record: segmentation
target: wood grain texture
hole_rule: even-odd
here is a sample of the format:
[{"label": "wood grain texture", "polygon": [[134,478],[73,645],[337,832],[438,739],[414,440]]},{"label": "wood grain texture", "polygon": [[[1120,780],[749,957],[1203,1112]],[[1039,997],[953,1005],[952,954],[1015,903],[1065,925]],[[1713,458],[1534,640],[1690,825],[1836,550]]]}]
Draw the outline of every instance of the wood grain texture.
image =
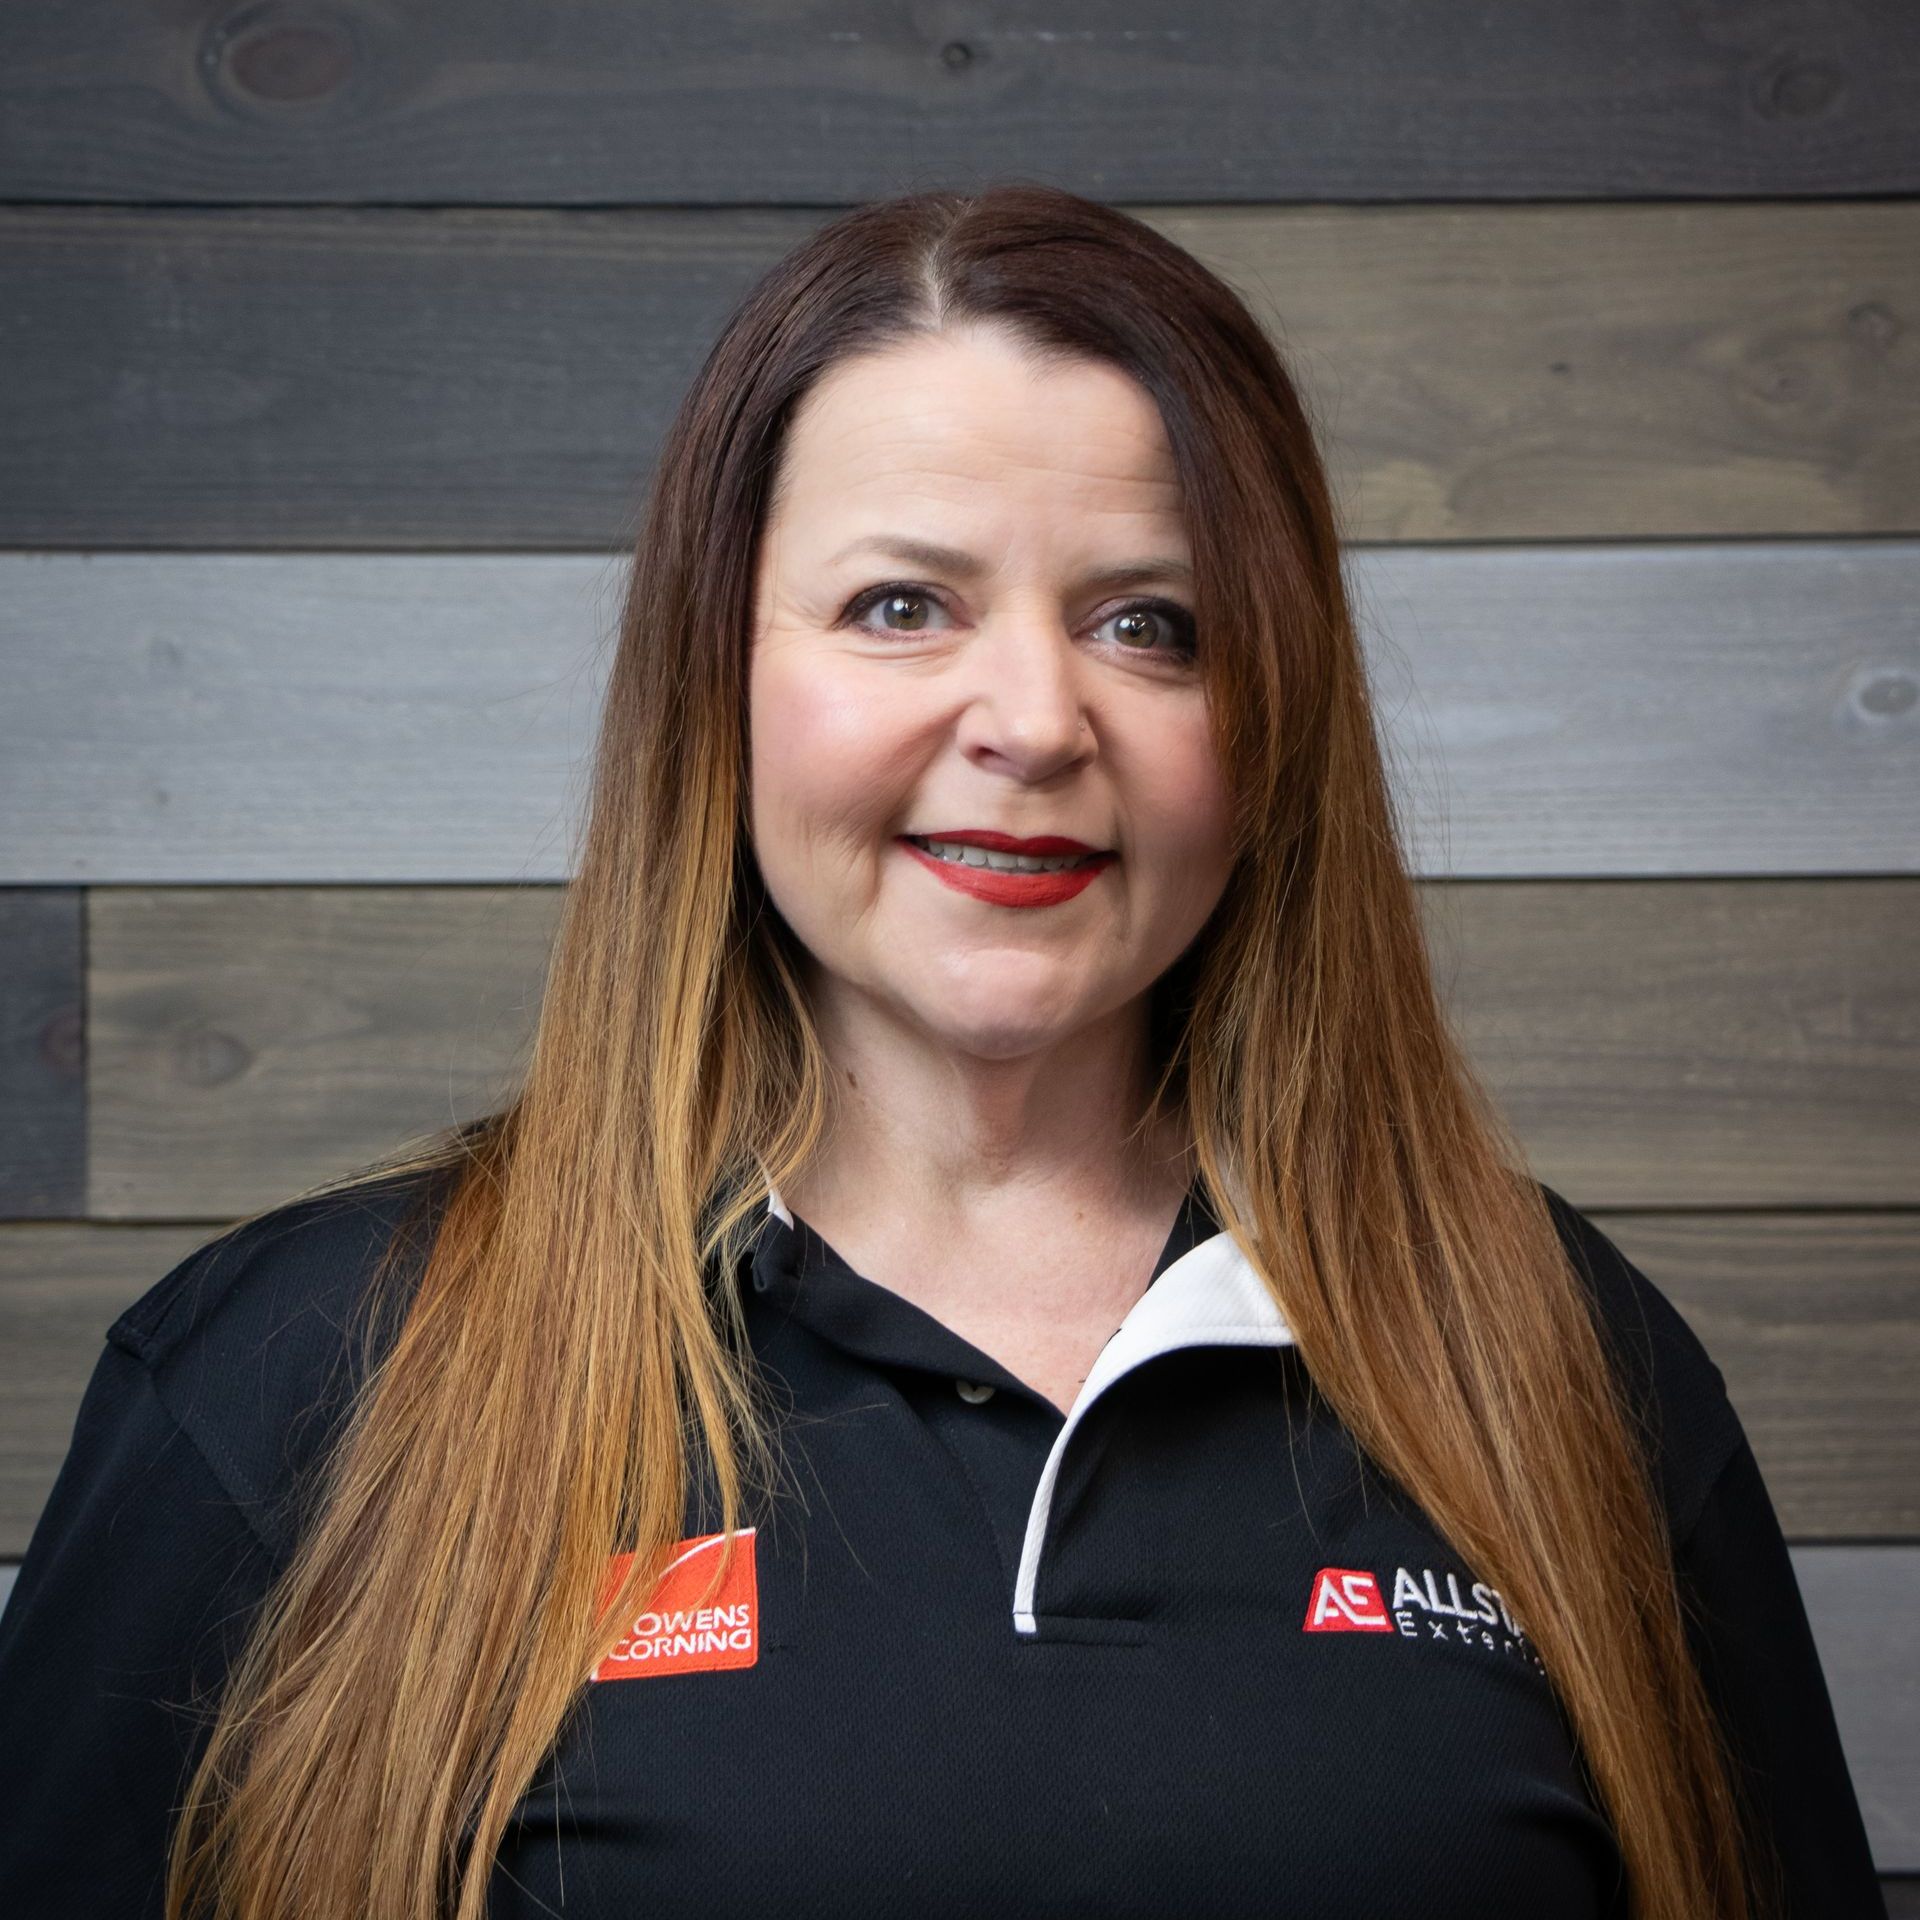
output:
[{"label": "wood grain texture", "polygon": [[576,0],[558,18],[531,0],[476,0],[453,15],[346,0],[298,11],[240,6],[121,10],[102,0],[0,11],[0,106],[9,122],[0,196],[65,200],[836,203],[1003,169],[1061,179],[1104,197],[1347,200],[1915,192],[1920,170],[1907,112],[1920,77],[1920,31],[1899,0],[1689,7],[1413,8],[1383,0],[1320,0],[1275,14],[1251,0],[1136,0],[1120,18],[1097,6],[924,14],[873,1],[677,8]]},{"label": "wood grain texture", "polygon": [[1891,541],[1491,547],[1398,546],[1354,550],[1349,560],[1387,754],[1410,826],[1413,870],[1431,877],[1537,878],[1894,873],[1920,869],[1920,545]]},{"label": "wood grain texture", "polygon": [[1906,880],[1461,882],[1422,888],[1436,978],[1470,1056],[1549,1183],[1603,1206],[1912,1207],[1920,1197],[1920,998],[1914,994],[1914,954],[1920,950],[1920,888]]},{"label": "wood grain texture", "polygon": [[[1439,985],[1473,1064],[1505,1107],[1545,1179],[1585,1204],[1603,1207],[1910,1207],[1920,1203],[1920,1005],[1912,992],[1912,955],[1920,945],[1920,882],[1900,880],[1452,883],[1421,888]],[[232,1216],[373,1157],[397,1137],[470,1117],[502,1094],[533,1025],[560,889],[101,889],[91,894],[90,1215],[122,1219]]]},{"label": "wood grain texture", "polygon": [[[559,880],[568,877],[627,561],[622,555],[0,554],[0,590],[14,642],[0,728],[0,884]],[[1353,548],[1347,566],[1415,871],[1433,877],[1920,872],[1920,542]]]},{"label": "wood grain texture", "polygon": [[93,883],[268,881],[549,881],[569,877],[625,564],[606,557],[529,555],[0,555],[0,595],[15,635],[10,700],[0,707],[0,818],[8,819],[1,884],[51,870]]},{"label": "wood grain texture", "polygon": [[544,983],[546,959],[563,896],[561,889],[225,889],[97,890],[90,894],[92,1054],[89,1091],[93,1158],[88,1214],[94,1218],[236,1217],[275,1197],[367,1162],[402,1138],[439,1129],[493,1107],[510,1092]]},{"label": "wood grain texture", "polygon": [[1595,1222],[1677,1307],[1721,1369],[1785,1525],[1797,1538],[1920,1538],[1920,1308],[1920,1213],[1619,1213],[1595,1211]]},{"label": "wood grain texture", "polygon": [[1335,476],[1352,538],[1397,541],[1895,533],[1909,531],[1920,496],[1920,255],[1899,230],[1920,223],[1920,202],[1852,205],[1251,210],[1214,208],[1152,214],[1153,223],[1235,284],[1293,359]]},{"label": "wood grain texture", "polygon": [[[9,282],[0,348],[27,375],[0,388],[0,545],[19,547],[602,549],[627,543],[664,426],[730,309],[777,257],[829,215],[777,211],[110,210],[28,206],[0,211]],[[1150,221],[1227,276],[1285,348],[1325,441],[1351,538],[1392,541],[1915,534],[1920,526],[1920,201],[1850,203],[1141,209]]]},{"label": "wood grain texture", "polygon": [[[83,1210],[85,1189],[84,963],[84,902],[78,889],[0,889],[0,1217],[21,1219],[70,1215]],[[8,805],[0,801],[0,819],[19,820]]]}]

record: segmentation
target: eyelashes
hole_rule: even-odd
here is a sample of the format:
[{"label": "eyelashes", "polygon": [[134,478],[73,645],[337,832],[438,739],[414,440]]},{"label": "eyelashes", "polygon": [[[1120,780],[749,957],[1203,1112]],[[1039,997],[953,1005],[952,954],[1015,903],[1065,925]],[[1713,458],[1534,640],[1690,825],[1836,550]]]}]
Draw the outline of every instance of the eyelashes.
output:
[{"label": "eyelashes", "polygon": [[[1190,662],[1198,652],[1197,622],[1189,610],[1175,602],[1157,597],[1146,597],[1129,602],[1108,615],[1102,625],[1126,615],[1145,612],[1164,620],[1174,636],[1169,644],[1155,647],[1129,646],[1119,642],[1111,643],[1126,654],[1149,657],[1157,655]],[[911,582],[894,581],[871,587],[856,595],[842,611],[838,624],[860,626],[869,610],[888,599],[896,597],[925,601],[944,608],[945,604],[936,590]],[[938,629],[885,629],[866,627],[862,630],[884,637],[890,632],[900,637],[911,637],[918,632]]]}]

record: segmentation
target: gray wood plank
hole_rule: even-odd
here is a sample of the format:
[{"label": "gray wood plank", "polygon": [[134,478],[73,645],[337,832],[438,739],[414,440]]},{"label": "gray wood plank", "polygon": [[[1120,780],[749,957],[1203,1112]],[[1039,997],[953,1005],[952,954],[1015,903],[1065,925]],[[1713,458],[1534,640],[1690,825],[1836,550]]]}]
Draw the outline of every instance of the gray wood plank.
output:
[{"label": "gray wood plank", "polygon": [[1358,200],[1892,193],[1920,189],[1920,163],[1905,115],[1920,77],[1915,14],[1895,0],[1787,0],[1765,7],[1418,8],[1371,0],[1289,6],[1283,24],[1250,0],[1135,0],[1122,19],[1091,5],[923,16],[872,0],[821,6],[644,7],[575,0],[558,19],[529,0],[489,0],[458,11],[119,9],[105,0],[0,10],[0,104],[9,123],[0,196],[65,200],[834,203],[997,169],[1066,180],[1105,197]]},{"label": "gray wood plank", "polygon": [[[1920,1539],[1920,1420],[1910,1388],[1920,1344],[1920,1217],[1912,1214],[1721,1214],[1626,1216],[1595,1210],[1594,1218],[1687,1318],[1720,1367],[1789,1537],[1802,1541]],[[107,1325],[190,1249],[215,1235],[223,1223],[0,1225],[0,1554],[21,1549],[69,1441],[73,1417]]]},{"label": "gray wood plank", "polygon": [[[73,1214],[83,1210],[85,1189],[84,960],[83,896],[77,889],[0,889],[0,1217],[31,1218]],[[22,817],[0,798],[0,816],[18,827]],[[0,743],[0,768],[5,766],[9,748]],[[0,791],[8,782],[0,771]]]},{"label": "gray wood plank", "polygon": [[[828,215],[750,211],[116,210],[0,208],[9,283],[0,348],[26,376],[0,387],[0,547],[601,548],[625,544],[665,422],[730,309],[775,258]],[[1331,455],[1349,533],[1357,539],[1464,540],[1920,533],[1920,331],[1902,318],[1920,309],[1920,201],[1893,202],[1143,210],[1152,223],[1227,275],[1286,346]]]},{"label": "gray wood plank", "polygon": [[1422,888],[1436,979],[1470,1057],[1549,1183],[1605,1207],[1910,1207],[1920,1201],[1920,996],[1915,996],[1913,954],[1920,949],[1920,887],[1907,879],[1455,882]]},{"label": "gray wood plank", "polygon": [[1920,546],[1910,542],[1664,544],[1660,546],[1383,547],[1358,550],[1350,562],[1387,749],[1408,819],[1413,870],[1430,877],[1799,875],[1920,872]]},{"label": "gray wood plank", "polygon": [[1793,1558],[1876,1863],[1883,1872],[1920,1873],[1920,1547],[1856,1546],[1796,1547]]},{"label": "gray wood plank", "polygon": [[[626,562],[612,555],[0,554],[0,599],[10,626],[9,698],[0,715],[0,884],[556,880],[567,878]],[[1427,877],[1920,873],[1920,541],[1353,548],[1348,565],[1414,869]]]},{"label": "gray wood plank", "polygon": [[[1920,1872],[1920,1693],[1913,1676],[1920,1671],[1920,1636],[1913,1625],[1920,1612],[1920,1550],[1911,1546],[1849,1547],[1813,1546],[1793,1549],[1796,1578],[1802,1590],[1875,1862],[1885,1874]],[[1920,1880],[1888,1880],[1889,1920],[1915,1913]],[[0,1607],[13,1586],[14,1567],[0,1565]]]},{"label": "gray wood plank", "polygon": [[44,870],[95,883],[232,881],[549,881],[569,876],[624,567],[609,556],[194,555],[0,555],[0,604],[9,608],[11,698],[0,710],[0,879],[15,885]]}]

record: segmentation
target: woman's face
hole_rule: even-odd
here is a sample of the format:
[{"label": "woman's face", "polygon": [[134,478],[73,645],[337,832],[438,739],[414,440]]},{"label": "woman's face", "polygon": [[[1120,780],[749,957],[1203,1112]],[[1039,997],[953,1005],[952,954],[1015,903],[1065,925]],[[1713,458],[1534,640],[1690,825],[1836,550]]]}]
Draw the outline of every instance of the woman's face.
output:
[{"label": "woman's face", "polygon": [[[784,499],[767,528],[759,562],[750,675],[751,823],[759,865],[773,902],[819,965],[818,990],[857,997],[926,1036],[983,1058],[1012,1058],[1056,1043],[1141,997],[1206,923],[1230,875],[1229,807],[1194,653],[1193,598],[1176,472],[1154,401],[1124,373],[1093,361],[1035,372],[1000,335],[978,330],[927,339],[839,364],[809,394],[790,425]],[[981,851],[914,846],[962,835],[1068,841],[1099,856],[1077,871],[1047,875],[983,872]]]}]

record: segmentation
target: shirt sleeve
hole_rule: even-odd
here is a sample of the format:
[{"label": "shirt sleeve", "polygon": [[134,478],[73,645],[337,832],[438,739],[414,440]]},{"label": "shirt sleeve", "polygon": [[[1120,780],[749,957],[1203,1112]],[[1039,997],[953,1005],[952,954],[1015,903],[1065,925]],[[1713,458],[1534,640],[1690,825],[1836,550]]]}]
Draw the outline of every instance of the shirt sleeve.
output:
[{"label": "shirt sleeve", "polygon": [[1719,1472],[1677,1554],[1677,1570],[1690,1640],[1735,1759],[1736,1786],[1749,1832],[1771,1838],[1777,1865],[1760,1848],[1760,1872],[1776,1875],[1777,1896],[1767,1911],[1782,1920],[1887,1920],[1887,1912],[1815,1643],[1783,1534],[1751,1447],[1743,1435]]},{"label": "shirt sleeve", "polygon": [[273,1560],[194,1443],[164,1408],[144,1360],[108,1340],[85,1391],[68,1451],[0,1617],[0,1911],[17,1920],[144,1920],[160,1914],[173,1815],[204,1744],[224,1671],[273,1575]]}]

